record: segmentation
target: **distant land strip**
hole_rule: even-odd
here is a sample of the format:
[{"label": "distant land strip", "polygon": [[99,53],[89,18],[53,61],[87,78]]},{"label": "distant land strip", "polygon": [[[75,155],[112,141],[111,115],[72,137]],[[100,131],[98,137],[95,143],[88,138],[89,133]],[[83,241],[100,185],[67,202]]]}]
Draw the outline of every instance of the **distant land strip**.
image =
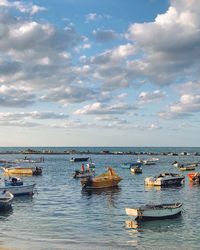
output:
[{"label": "distant land strip", "polygon": [[95,151],[85,150],[87,151],[80,151],[75,149],[63,151],[45,150],[41,150],[25,149],[27,150],[15,151],[8,151],[8,150],[0,152],[0,154],[32,154],[55,155],[66,155],[77,154],[82,155],[82,154],[86,155],[90,154],[95,155],[107,155],[105,154],[112,155],[148,155],[152,156],[159,155],[176,156],[180,155],[182,156],[186,155],[185,156],[189,155],[200,156],[200,152],[191,152],[193,153],[185,152],[186,151],[178,153],[176,152],[144,152],[124,151],[111,151],[107,150]]}]

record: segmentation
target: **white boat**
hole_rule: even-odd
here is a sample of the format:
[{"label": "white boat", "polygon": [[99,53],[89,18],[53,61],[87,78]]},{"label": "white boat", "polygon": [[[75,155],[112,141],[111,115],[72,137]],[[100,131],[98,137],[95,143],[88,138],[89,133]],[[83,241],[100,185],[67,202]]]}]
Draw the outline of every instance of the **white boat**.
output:
[{"label": "white boat", "polygon": [[142,173],[142,168],[139,166],[135,166],[137,167],[131,167],[130,170],[132,173],[137,174]]},{"label": "white boat", "polygon": [[164,187],[171,186],[175,185],[178,186],[182,185],[185,178],[185,176],[179,174],[173,173],[161,173],[160,175],[152,177],[147,177],[145,180],[145,185],[154,186],[160,186]]},{"label": "white boat", "polygon": [[6,210],[10,208],[11,208],[11,204],[13,199],[13,194],[8,191],[4,189],[2,190],[0,190],[0,210]]},{"label": "white boat", "polygon": [[143,163],[143,165],[155,165],[156,163],[157,162],[152,159],[147,159],[142,161]]},{"label": "white boat", "polygon": [[175,167],[181,167],[182,165],[182,164],[176,161],[175,161],[171,164]]},{"label": "white boat", "polygon": [[23,184],[23,182],[20,178],[16,177],[12,177],[7,180],[5,180],[5,186],[1,187],[0,188],[0,192],[4,190],[8,191],[14,195],[14,196],[21,195],[31,195],[35,192],[34,191],[35,184]]},{"label": "white boat", "polygon": [[150,220],[163,219],[167,219],[171,218],[176,217],[181,214],[182,208],[182,203],[177,202],[177,203],[168,204],[150,205],[146,205],[136,208],[125,208],[126,214],[129,216],[134,216],[135,218],[135,220]]}]

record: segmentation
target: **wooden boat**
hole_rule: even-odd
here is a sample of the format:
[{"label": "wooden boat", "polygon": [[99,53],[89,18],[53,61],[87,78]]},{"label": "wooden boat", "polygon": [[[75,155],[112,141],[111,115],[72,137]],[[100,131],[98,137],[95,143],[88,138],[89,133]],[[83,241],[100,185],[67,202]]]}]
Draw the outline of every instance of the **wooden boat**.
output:
[{"label": "wooden boat", "polygon": [[132,167],[131,166],[130,171],[135,174],[142,173],[142,168],[138,166],[136,167]]},{"label": "wooden boat", "polygon": [[113,168],[109,167],[107,172],[100,175],[92,178],[92,177],[87,178],[82,180],[81,183],[83,188],[88,189],[94,189],[103,188],[114,187],[118,185],[118,184],[122,179],[121,177],[117,175]]},{"label": "wooden boat", "polygon": [[190,181],[196,183],[200,183],[200,173],[198,172],[192,172],[194,173],[189,173],[188,176]]},{"label": "wooden boat", "polygon": [[161,173],[160,175],[152,177],[147,177],[145,180],[145,185],[154,186],[160,186],[164,187],[176,185],[177,186],[183,185],[182,184],[185,178],[184,176],[179,174],[173,173]]},{"label": "wooden boat", "polygon": [[2,170],[3,168],[5,174],[10,175],[41,175],[42,173],[42,168],[38,167],[12,167],[8,168],[2,167]]},{"label": "wooden boat", "polygon": [[83,178],[90,177],[94,176],[95,173],[96,172],[87,170],[83,171],[79,170],[75,170],[73,177],[74,178]]},{"label": "wooden boat", "polygon": [[11,204],[14,196],[13,195],[13,194],[8,191],[7,191],[4,189],[0,191],[0,210],[6,210],[11,208]]},{"label": "wooden boat", "polygon": [[69,160],[72,162],[83,162],[88,161],[89,157],[73,157]]},{"label": "wooden boat", "polygon": [[146,205],[136,208],[125,208],[126,214],[129,216],[134,216],[135,218],[135,220],[148,220],[167,219],[176,217],[181,214],[182,208],[182,203],[178,203],[180,202],[176,203],[168,204],[150,205]]}]

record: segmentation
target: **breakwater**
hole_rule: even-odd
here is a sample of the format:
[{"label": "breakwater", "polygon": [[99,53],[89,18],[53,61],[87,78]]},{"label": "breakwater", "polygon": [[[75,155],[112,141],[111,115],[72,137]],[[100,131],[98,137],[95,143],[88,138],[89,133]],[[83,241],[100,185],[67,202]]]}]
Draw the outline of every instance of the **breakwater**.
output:
[{"label": "breakwater", "polygon": [[14,149],[0,151],[0,154],[27,154],[32,155],[30,154],[47,155],[134,155],[138,156],[142,155],[153,156],[163,155],[170,156],[190,156],[188,155],[200,156],[200,151],[187,152],[187,151],[176,152],[172,151],[142,151],[128,150],[123,151],[107,150],[87,150],[89,149],[81,150],[77,149],[63,150],[43,149],[42,150],[27,148],[28,149],[18,150],[12,150]]}]

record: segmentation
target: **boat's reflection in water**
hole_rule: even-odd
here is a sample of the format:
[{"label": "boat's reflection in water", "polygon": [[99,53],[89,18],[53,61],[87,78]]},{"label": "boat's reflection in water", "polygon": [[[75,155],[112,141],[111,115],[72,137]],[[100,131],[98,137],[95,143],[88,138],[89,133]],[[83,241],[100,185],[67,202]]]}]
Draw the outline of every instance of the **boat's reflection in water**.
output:
[{"label": "boat's reflection in water", "polygon": [[0,210],[0,222],[2,220],[6,220],[7,218],[8,217],[13,214],[13,207],[12,206],[6,210]]},{"label": "boat's reflection in water", "polygon": [[115,202],[119,193],[120,193],[121,189],[121,188],[117,186],[115,187],[104,188],[94,189],[83,189],[82,191],[82,195],[87,198],[89,199],[94,197],[95,196],[101,196],[105,197],[108,201],[109,205],[113,207],[115,206]]},{"label": "boat's reflection in water", "polygon": [[178,186],[174,185],[165,187],[161,186],[151,186],[145,185],[145,190],[148,191],[154,191],[152,190],[156,191],[160,191],[175,190],[179,190],[184,186],[182,185]]},{"label": "boat's reflection in water", "polygon": [[181,215],[173,219],[156,220],[146,221],[137,221],[133,219],[131,220],[126,220],[125,223],[125,228],[128,229],[132,229],[136,232],[143,232],[143,233],[148,230],[149,231],[160,232],[164,232],[169,231],[173,228],[179,226],[181,227],[180,223],[182,219],[182,217]]}]

